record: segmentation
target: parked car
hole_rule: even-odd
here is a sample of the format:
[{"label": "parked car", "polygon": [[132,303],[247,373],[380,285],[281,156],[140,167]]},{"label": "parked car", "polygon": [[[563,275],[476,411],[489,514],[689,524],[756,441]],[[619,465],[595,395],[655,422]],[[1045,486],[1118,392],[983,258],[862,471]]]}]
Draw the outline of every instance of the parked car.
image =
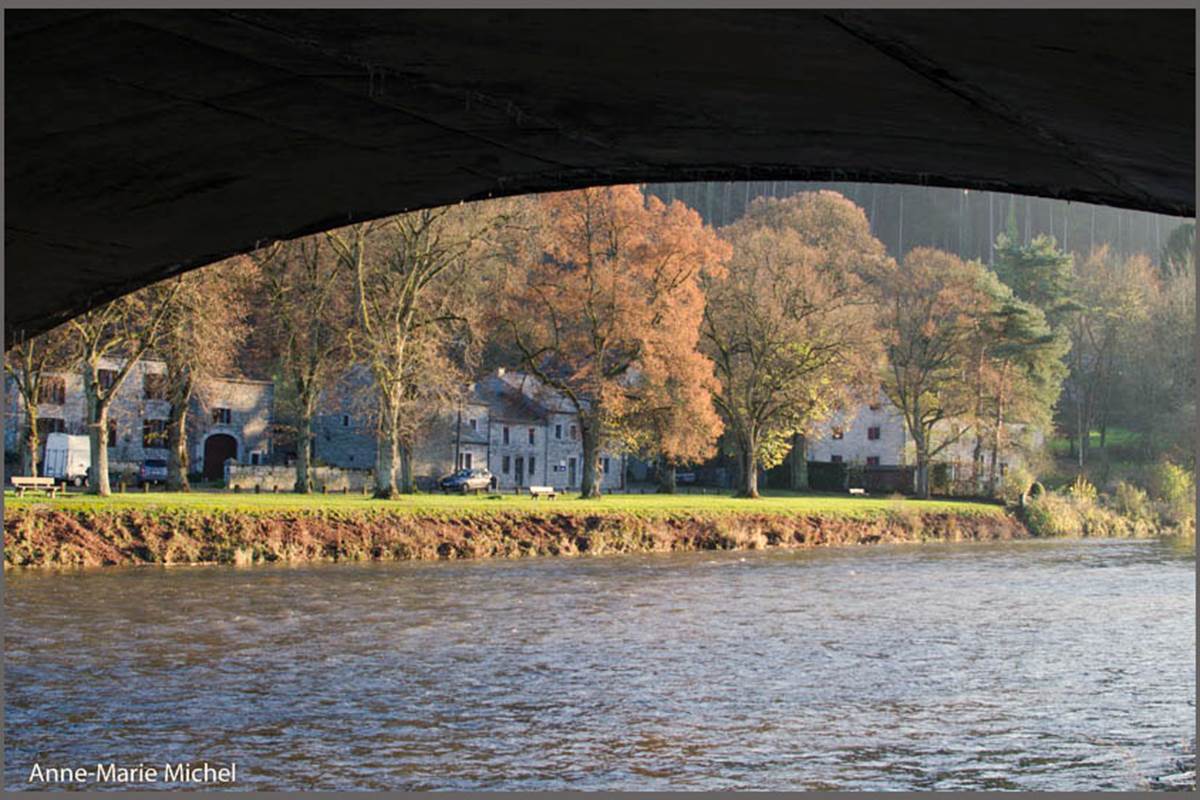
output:
[{"label": "parked car", "polygon": [[139,474],[139,482],[143,485],[148,484],[165,483],[168,475],[167,461],[164,459],[146,459],[141,466]]},{"label": "parked car", "polygon": [[492,473],[486,468],[461,469],[439,481],[441,489],[445,492],[455,491],[465,494],[472,491],[479,492],[490,488],[492,481]]}]

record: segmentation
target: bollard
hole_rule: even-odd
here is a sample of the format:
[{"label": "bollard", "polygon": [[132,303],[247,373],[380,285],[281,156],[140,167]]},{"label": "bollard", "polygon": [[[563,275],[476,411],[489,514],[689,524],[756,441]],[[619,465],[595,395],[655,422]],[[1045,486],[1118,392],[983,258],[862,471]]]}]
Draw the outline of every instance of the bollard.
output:
[{"label": "bollard", "polygon": [[240,484],[236,484],[233,488],[233,492],[236,494],[240,494],[241,488]]},{"label": "bollard", "polygon": [[142,485],[143,491],[145,493],[149,493],[150,489],[150,486],[148,482],[144,482]]},{"label": "bollard", "polygon": [[123,495],[126,491],[126,484],[123,480],[119,485],[119,492]]},{"label": "bollard", "polygon": [[342,487],[342,493],[343,495],[347,495],[349,491],[349,487],[348,484]]},{"label": "bollard", "polygon": [[328,493],[326,484],[322,484],[321,488],[321,492],[324,496]]},{"label": "bollard", "polygon": [[254,491],[255,489],[255,494],[260,494],[261,492],[261,484],[255,484]]}]

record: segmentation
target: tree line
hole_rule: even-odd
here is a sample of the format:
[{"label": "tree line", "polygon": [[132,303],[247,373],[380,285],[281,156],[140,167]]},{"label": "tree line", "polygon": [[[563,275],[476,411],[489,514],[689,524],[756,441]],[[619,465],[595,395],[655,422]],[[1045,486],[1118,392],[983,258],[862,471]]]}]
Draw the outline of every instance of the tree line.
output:
[{"label": "tree line", "polygon": [[[196,381],[248,365],[268,368],[276,383],[277,411],[297,443],[297,492],[310,492],[314,419],[353,374],[370,389],[366,409],[377,439],[375,495],[386,498],[415,490],[411,455],[433,419],[462,403],[474,374],[493,365],[518,365],[555,391],[578,416],[583,449],[582,494],[600,495],[600,452],[619,450],[657,461],[669,492],[676,467],[705,460],[722,448],[736,457],[739,495],[757,497],[759,471],[780,464],[794,449],[803,464],[803,440],[840,408],[884,394],[900,411],[915,449],[918,495],[929,496],[931,464],[958,441],[971,442],[973,478],[994,490],[1011,423],[1068,430],[1086,460],[1092,428],[1129,420],[1124,404],[1138,381],[1151,381],[1156,410],[1137,419],[1151,440],[1194,399],[1194,267],[1186,229],[1171,237],[1155,263],[1145,256],[1120,257],[1102,243],[1077,260],[1048,235],[1022,238],[1013,215],[993,243],[993,268],[942,249],[914,246],[897,261],[874,233],[863,206],[830,189],[752,199],[739,217],[714,228],[693,208],[633,185],[489,201],[413,212],[283,242],[162,282],[83,315],[45,335],[10,347],[4,362],[26,408],[22,471],[36,474],[38,384],[50,369],[77,369],[84,377],[95,492],[107,495],[108,411],[119,388],[138,360],[151,355],[166,362],[172,414],[167,426],[170,488],[187,490],[186,414]],[[101,361],[123,358],[117,374],[101,379]]]}]

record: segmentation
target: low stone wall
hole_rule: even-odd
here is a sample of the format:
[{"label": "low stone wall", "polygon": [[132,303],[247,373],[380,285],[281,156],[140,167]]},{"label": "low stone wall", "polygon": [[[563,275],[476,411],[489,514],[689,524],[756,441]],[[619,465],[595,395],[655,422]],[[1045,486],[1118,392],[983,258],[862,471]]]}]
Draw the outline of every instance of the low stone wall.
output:
[{"label": "low stone wall", "polygon": [[[242,465],[244,464],[226,464],[225,487],[242,491],[254,491],[257,486],[261,492],[293,491],[297,479],[295,466]],[[345,492],[356,493],[373,486],[373,471],[320,466],[310,469],[315,491],[335,493]]]}]

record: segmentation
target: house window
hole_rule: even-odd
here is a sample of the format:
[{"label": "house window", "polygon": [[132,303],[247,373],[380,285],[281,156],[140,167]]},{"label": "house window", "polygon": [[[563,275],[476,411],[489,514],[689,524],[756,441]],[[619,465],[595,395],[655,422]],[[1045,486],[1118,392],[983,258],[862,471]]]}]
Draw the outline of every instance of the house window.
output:
[{"label": "house window", "polygon": [[342,417],[342,427],[350,427],[350,416],[343,414]]},{"label": "house window", "polygon": [[37,421],[37,431],[40,439],[44,441],[47,434],[58,432],[65,432],[65,422],[63,418],[59,417],[40,417]]},{"label": "house window", "polygon": [[[510,431],[509,427],[505,426],[502,430],[502,440],[503,444],[508,445],[510,442]],[[506,466],[505,471],[506,472],[508,471]]]},{"label": "house window", "polygon": [[609,473],[610,469],[610,459],[606,456],[602,461],[602,470],[605,474]]},{"label": "house window", "polygon": [[831,455],[830,458],[831,463],[842,463],[843,459],[841,455]]},{"label": "house window", "polygon": [[578,436],[577,427],[575,424],[571,424],[569,428],[569,435],[571,440],[577,440]]},{"label": "house window", "polygon": [[528,430],[528,443],[531,445],[535,444],[535,429],[531,427]]},{"label": "house window", "polygon": [[261,464],[261,457],[260,453],[256,452],[252,452],[250,455],[250,463],[253,465],[257,465]]},{"label": "house window", "polygon": [[213,424],[231,424],[231,410],[227,408],[214,408],[212,412],[212,418]]},{"label": "house window", "polygon": [[536,461],[534,456],[528,456],[528,474],[531,478],[534,475],[536,467]]},{"label": "house window", "polygon": [[879,440],[881,437],[881,428],[878,426],[873,426],[868,428],[867,436],[868,440]]},{"label": "house window", "polygon": [[463,453],[463,467],[467,469],[471,469],[473,465],[473,453]]},{"label": "house window", "polygon": [[161,448],[166,446],[166,425],[165,420],[157,419],[146,419],[143,424],[143,448]]},{"label": "house window", "polygon": [[152,400],[166,400],[166,377],[164,373],[146,373],[143,377],[143,386],[145,399]]},{"label": "house window", "polygon": [[844,438],[844,433],[843,428],[839,427],[832,427],[832,439],[836,440],[840,440]]},{"label": "house window", "polygon": [[561,440],[562,438],[563,428],[562,424],[555,424],[555,440]]},{"label": "house window", "polygon": [[875,411],[879,411],[882,407],[880,402],[877,401],[870,404],[869,406],[870,410]]},{"label": "house window", "polygon": [[472,431],[477,431],[478,429],[477,425],[477,421],[474,417],[469,420],[469,425]]},{"label": "house window", "polygon": [[866,460],[866,466],[880,466],[880,456],[868,456]]},{"label": "house window", "polygon": [[510,471],[510,456],[506,455],[502,457],[502,472],[507,475]]},{"label": "house window", "polygon": [[65,401],[65,379],[61,377],[48,376],[41,379],[39,386],[38,399],[39,403],[59,405],[63,405]]},{"label": "house window", "polygon": [[106,369],[100,369],[98,372],[98,378],[101,389],[106,391],[110,389],[115,382],[118,371]]}]

